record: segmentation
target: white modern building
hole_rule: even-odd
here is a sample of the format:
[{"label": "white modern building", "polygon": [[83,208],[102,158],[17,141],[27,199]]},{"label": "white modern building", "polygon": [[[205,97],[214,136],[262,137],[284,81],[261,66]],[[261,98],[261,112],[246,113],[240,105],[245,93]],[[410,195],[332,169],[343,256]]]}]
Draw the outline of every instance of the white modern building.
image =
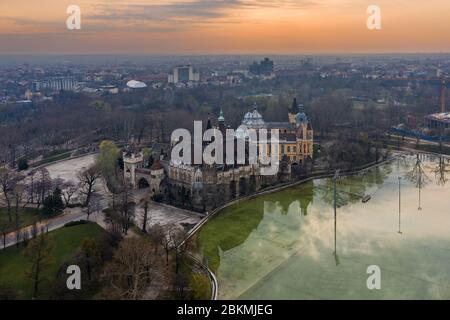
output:
[{"label": "white modern building", "polygon": [[133,89],[139,89],[146,88],[147,86],[144,82],[133,80],[131,80],[126,83],[127,87]]}]

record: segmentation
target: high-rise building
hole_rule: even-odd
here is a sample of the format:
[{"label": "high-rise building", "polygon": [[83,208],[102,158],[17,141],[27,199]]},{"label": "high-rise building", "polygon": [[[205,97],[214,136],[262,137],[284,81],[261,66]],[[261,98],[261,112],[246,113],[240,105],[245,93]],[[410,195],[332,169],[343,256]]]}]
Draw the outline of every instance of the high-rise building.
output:
[{"label": "high-rise building", "polygon": [[264,60],[259,63],[255,62],[251,65],[250,64],[249,71],[250,73],[256,76],[263,76],[265,77],[272,76],[274,72],[274,62],[268,58],[265,58]]},{"label": "high-rise building", "polygon": [[182,66],[178,66],[174,68],[172,74],[169,74],[168,78],[168,82],[171,83],[176,84],[181,82],[183,83],[192,82],[196,82],[200,80],[200,74],[194,71],[193,67],[190,65],[186,65]]}]

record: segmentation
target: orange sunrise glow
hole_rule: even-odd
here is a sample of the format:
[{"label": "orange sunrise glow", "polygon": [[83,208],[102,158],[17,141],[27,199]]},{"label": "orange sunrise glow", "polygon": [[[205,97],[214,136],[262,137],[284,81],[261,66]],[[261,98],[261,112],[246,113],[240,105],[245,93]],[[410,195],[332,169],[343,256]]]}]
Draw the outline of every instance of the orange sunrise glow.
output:
[{"label": "orange sunrise glow", "polygon": [[[277,54],[324,53],[444,52],[450,50],[450,45],[446,38],[450,31],[450,2],[446,0],[369,0],[166,0],[135,0],[131,1],[115,0],[43,0],[39,1],[21,0],[10,1],[4,0],[0,3],[0,53],[93,53],[196,54],[241,54],[264,53]],[[64,26],[67,18],[66,7],[76,3],[81,9],[82,29],[71,31]],[[371,31],[366,28],[367,7],[374,4],[381,8],[382,20],[382,30]]]}]

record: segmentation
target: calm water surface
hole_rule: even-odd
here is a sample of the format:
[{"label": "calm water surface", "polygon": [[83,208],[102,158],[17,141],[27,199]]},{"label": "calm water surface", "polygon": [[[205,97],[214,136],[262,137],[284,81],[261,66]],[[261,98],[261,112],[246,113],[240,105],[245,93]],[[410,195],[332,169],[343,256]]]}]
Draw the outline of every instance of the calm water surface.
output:
[{"label": "calm water surface", "polygon": [[[332,180],[328,179],[319,179],[279,192],[253,199],[225,209],[204,226],[198,234],[199,245],[219,281],[219,299],[450,299],[450,180],[450,160],[426,155],[412,155],[366,171],[356,176],[340,178],[337,184],[337,227],[335,233]],[[378,265],[381,269],[381,290],[368,290],[366,283],[369,276],[366,272],[369,265]],[[367,195],[372,196],[370,201],[363,203],[362,198]]]}]

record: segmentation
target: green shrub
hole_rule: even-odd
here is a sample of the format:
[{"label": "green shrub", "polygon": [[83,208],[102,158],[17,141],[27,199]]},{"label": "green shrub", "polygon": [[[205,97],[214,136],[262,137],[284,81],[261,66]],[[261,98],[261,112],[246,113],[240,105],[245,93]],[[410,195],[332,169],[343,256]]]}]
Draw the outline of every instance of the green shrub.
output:
[{"label": "green shrub", "polygon": [[22,158],[18,162],[18,168],[20,171],[27,170],[29,167],[27,160]]},{"label": "green shrub", "polygon": [[61,189],[57,188],[56,188],[53,193],[46,198],[43,203],[43,210],[44,214],[52,216],[55,215],[60,214],[64,208],[64,203],[62,199]]},{"label": "green shrub", "polygon": [[78,220],[80,221],[75,221],[69,222],[64,225],[64,227],[71,227],[80,225],[84,225],[90,223],[86,220]]}]

